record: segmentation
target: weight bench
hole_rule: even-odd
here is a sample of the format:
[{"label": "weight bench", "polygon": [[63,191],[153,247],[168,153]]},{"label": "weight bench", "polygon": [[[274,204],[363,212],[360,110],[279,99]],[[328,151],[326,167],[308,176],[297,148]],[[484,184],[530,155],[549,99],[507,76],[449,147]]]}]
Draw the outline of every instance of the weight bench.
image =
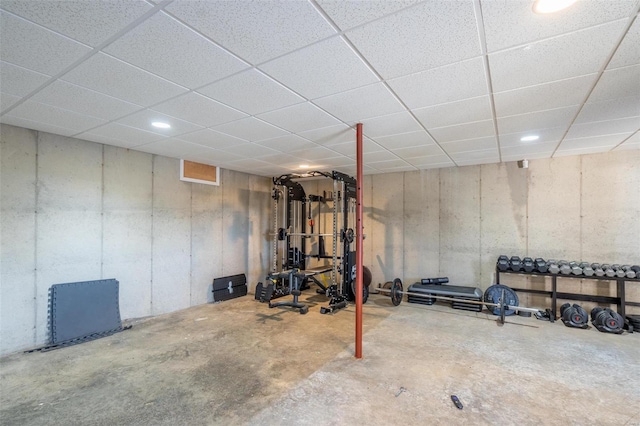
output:
[{"label": "weight bench", "polygon": [[[424,297],[408,295],[408,302],[429,305],[433,305],[438,299],[428,297],[432,295],[447,297],[478,302],[482,302],[483,294],[479,288],[459,286],[434,284],[430,284],[414,283],[408,287],[408,293],[416,293],[424,295]],[[458,301],[452,301],[450,306],[454,309],[458,309],[479,312],[483,309],[481,304],[469,304]]]}]

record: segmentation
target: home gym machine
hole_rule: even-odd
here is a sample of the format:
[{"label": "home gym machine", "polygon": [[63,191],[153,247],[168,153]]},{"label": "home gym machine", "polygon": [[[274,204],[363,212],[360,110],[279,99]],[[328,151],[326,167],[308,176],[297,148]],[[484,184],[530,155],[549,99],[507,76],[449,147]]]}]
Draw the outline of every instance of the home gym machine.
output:
[{"label": "home gym machine", "polygon": [[[308,313],[308,305],[299,301],[299,295],[313,283],[320,288],[316,291],[329,297],[329,305],[321,308],[321,313],[330,313],[347,306],[348,302],[355,300],[356,257],[355,252],[355,233],[352,227],[355,222],[356,200],[356,180],[352,177],[337,171],[330,172],[313,171],[303,174],[288,174],[273,178],[272,198],[274,202],[271,270],[266,276],[266,285],[260,282],[256,285],[255,300],[269,303],[269,307],[288,306],[296,308],[303,314]],[[333,191],[322,191],[322,195],[307,194],[299,181],[307,179],[319,179],[330,178],[333,183]],[[322,228],[326,228],[329,216],[332,221],[332,233],[321,233]],[[292,294],[293,299],[289,301],[273,302],[271,300]],[[371,281],[371,274],[366,268],[363,272],[364,282]],[[368,286],[363,285],[363,304],[368,296]],[[327,239],[332,251],[327,253]],[[330,273],[330,282],[325,281]]]}]

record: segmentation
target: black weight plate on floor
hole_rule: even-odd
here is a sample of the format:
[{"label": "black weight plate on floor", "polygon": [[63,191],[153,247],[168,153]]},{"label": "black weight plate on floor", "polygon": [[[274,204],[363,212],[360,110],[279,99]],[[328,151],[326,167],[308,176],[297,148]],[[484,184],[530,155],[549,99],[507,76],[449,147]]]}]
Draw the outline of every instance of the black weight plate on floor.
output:
[{"label": "black weight plate on floor", "polygon": [[391,300],[394,306],[399,306],[402,300],[403,292],[402,294],[403,288],[402,283],[400,279],[396,278],[393,282],[391,289]]},{"label": "black weight plate on floor", "polygon": [[[505,289],[505,299],[507,305],[512,306],[519,306],[519,300],[515,291],[508,287],[500,284],[494,284],[486,289],[484,296],[484,302],[495,304],[499,304],[502,293],[502,289]],[[487,308],[493,315],[500,315],[500,306],[487,306]],[[505,315],[508,316],[514,315],[516,311],[512,309],[505,310]]]}]

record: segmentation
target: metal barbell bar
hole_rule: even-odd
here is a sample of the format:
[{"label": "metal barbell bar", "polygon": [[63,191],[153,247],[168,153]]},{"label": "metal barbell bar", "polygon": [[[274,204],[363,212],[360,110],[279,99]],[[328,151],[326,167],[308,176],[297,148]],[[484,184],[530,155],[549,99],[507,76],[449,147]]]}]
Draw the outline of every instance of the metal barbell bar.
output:
[{"label": "metal barbell bar", "polygon": [[[388,292],[391,298],[393,305],[397,306],[401,303],[403,295],[411,296],[428,299],[434,299],[452,302],[459,302],[467,304],[482,305],[496,307],[500,308],[500,319],[502,324],[504,324],[505,318],[505,311],[510,310],[537,313],[543,313],[540,309],[509,305],[505,303],[496,303],[470,300],[453,298],[453,297],[440,296],[431,294],[427,295],[419,293],[404,291],[402,287],[402,283],[398,277],[393,282],[391,289],[377,288],[377,292]],[[501,301],[505,300],[504,288],[500,300]]]}]

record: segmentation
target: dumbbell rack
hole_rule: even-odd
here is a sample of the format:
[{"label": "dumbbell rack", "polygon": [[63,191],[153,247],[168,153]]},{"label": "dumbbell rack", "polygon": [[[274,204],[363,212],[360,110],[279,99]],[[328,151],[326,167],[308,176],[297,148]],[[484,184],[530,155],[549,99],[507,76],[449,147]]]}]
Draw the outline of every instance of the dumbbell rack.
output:
[{"label": "dumbbell rack", "polygon": [[[563,274],[542,273],[538,272],[510,271],[500,271],[496,266],[496,284],[500,284],[500,274],[514,274],[532,276],[551,277],[552,286],[551,291],[532,289],[512,288],[514,291],[526,293],[539,294],[551,297],[552,302],[551,311],[555,317],[557,309],[557,299],[573,300],[580,301],[586,301],[607,304],[617,304],[617,313],[625,317],[626,306],[635,306],[640,307],[640,302],[627,301],[625,294],[626,282],[636,282],[640,283],[640,279],[636,278],[633,279],[624,277],[605,277]],[[595,295],[591,294],[559,292],[557,290],[557,278],[584,279],[589,279],[603,281],[616,281],[616,297]]]}]

